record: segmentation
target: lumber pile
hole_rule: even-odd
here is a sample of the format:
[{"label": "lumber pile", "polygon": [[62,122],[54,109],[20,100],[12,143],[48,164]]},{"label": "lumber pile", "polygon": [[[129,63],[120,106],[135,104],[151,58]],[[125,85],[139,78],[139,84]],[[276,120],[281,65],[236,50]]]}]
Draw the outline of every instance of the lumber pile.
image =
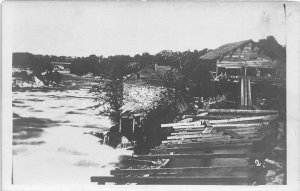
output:
[{"label": "lumber pile", "polygon": [[[152,149],[149,155],[137,155],[127,156],[125,160],[132,165],[126,169],[116,169],[111,171],[112,176],[98,177],[91,177],[91,181],[100,184],[104,184],[108,181],[117,184],[199,184],[222,185],[264,184],[264,173],[263,164],[266,157],[266,150],[268,142],[264,140],[269,136],[274,135],[270,132],[276,131],[276,125],[272,125],[278,116],[277,111],[267,110],[199,110],[202,114],[183,116],[182,120],[177,123],[161,124],[161,128],[171,127],[176,131],[169,136],[158,146]],[[239,114],[239,117],[235,117],[231,114]]]}]

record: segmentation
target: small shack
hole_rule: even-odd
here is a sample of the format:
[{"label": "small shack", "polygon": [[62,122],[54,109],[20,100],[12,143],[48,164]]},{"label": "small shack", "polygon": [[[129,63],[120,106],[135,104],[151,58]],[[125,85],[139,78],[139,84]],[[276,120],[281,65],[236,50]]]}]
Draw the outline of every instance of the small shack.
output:
[{"label": "small shack", "polygon": [[260,44],[255,42],[251,40],[246,40],[244,41],[226,44],[218,48],[207,53],[199,58],[201,60],[205,62],[210,62],[215,66],[215,71],[210,71],[212,80],[217,82],[219,88],[221,89],[217,91],[229,91],[233,89],[227,87],[234,83],[238,83],[237,87],[241,88],[240,89],[240,107],[246,109],[252,109],[253,105],[253,98],[252,85],[262,83],[269,82],[269,86],[277,81],[278,81],[278,68],[280,68],[281,61],[277,59],[272,59],[264,54],[265,50]]},{"label": "small shack", "polygon": [[135,85],[137,84],[125,84],[124,93],[124,97],[126,102],[121,108],[121,115],[119,132],[129,137],[139,132],[135,131],[141,126],[141,122],[143,118],[147,115],[147,112],[155,107],[156,101],[160,99],[161,95],[161,91],[164,91],[164,87],[157,86],[153,86],[149,84]]}]

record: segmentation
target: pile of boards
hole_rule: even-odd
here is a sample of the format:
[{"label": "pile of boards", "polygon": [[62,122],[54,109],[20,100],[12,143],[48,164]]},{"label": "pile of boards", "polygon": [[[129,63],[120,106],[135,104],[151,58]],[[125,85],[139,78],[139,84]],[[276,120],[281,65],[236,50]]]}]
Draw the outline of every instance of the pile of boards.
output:
[{"label": "pile of boards", "polygon": [[263,165],[265,159],[274,145],[273,143],[276,137],[278,112],[274,110],[242,110],[220,109],[212,109],[208,110],[199,110],[197,115],[191,115],[183,116],[182,120],[176,123],[162,124],[160,128],[173,128],[174,132],[163,141],[161,145],[152,149],[150,154],[146,155],[134,155],[126,157],[126,161],[131,163],[130,167],[126,169],[116,169],[111,171],[112,176],[98,177],[100,176],[91,177],[91,181],[100,184],[111,182],[118,184],[178,184],[235,185],[264,184],[265,180],[265,171]]}]

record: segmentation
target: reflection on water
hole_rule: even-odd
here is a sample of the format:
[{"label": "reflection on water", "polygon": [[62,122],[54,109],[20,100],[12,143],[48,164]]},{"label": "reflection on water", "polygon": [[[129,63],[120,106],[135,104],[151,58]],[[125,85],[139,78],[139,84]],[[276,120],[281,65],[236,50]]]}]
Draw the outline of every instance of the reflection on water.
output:
[{"label": "reflection on water", "polygon": [[40,91],[36,90],[32,91],[23,91],[13,92],[13,166],[14,184],[64,184],[75,183],[90,184],[90,176],[101,175],[109,175],[109,171],[114,168],[115,164],[118,160],[119,155],[124,154],[130,154],[128,150],[114,149],[105,145],[100,145],[97,137],[86,134],[84,132],[93,130],[94,131],[109,130],[111,125],[108,117],[96,116],[97,112],[88,108],[94,104],[92,98],[87,89],[76,89],[65,91],[52,89],[47,91]]}]

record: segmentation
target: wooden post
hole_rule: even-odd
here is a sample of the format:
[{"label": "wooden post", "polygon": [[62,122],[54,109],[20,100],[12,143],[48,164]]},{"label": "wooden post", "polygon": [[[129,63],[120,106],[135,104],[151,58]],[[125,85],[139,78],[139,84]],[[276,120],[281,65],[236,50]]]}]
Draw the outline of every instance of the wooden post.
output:
[{"label": "wooden post", "polygon": [[247,82],[248,78],[246,76],[244,79],[244,106],[247,110],[248,102],[248,83]]},{"label": "wooden post", "polygon": [[240,104],[242,109],[244,106],[244,79],[242,76],[241,81],[241,103]]},{"label": "wooden post", "polygon": [[135,128],[135,118],[133,116],[133,120],[132,124],[133,122],[132,130],[132,134],[134,134]]},{"label": "wooden post", "polygon": [[119,126],[119,133],[121,133],[122,129],[122,122],[121,124],[122,120],[122,116],[120,119]]},{"label": "wooden post", "polygon": [[251,89],[251,85],[250,78],[248,78],[248,105],[251,110],[252,106],[252,100]]},{"label": "wooden post", "polygon": [[216,68],[216,76],[218,76],[218,65],[220,61],[218,60],[217,59]]},{"label": "wooden post", "polygon": [[241,80],[241,108],[247,109],[251,109],[252,107],[251,89],[251,87],[250,78],[248,77],[242,77]]}]

